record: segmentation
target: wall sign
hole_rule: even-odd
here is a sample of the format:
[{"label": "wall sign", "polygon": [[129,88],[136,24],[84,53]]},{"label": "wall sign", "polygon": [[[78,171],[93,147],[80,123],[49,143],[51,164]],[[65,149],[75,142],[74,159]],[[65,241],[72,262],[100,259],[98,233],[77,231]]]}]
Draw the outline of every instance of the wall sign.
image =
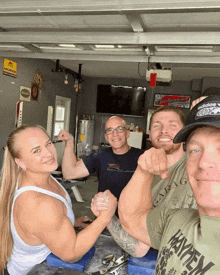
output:
[{"label": "wall sign", "polygon": [[8,75],[16,78],[17,76],[17,62],[15,62],[11,60],[4,58],[3,69],[3,73],[4,75]]},{"label": "wall sign", "polygon": [[155,94],[154,101],[154,106],[173,106],[181,108],[190,108],[190,96],[172,95]]},{"label": "wall sign", "polygon": [[30,101],[31,99],[31,88],[22,86],[20,86],[20,96],[19,100],[22,101]]}]

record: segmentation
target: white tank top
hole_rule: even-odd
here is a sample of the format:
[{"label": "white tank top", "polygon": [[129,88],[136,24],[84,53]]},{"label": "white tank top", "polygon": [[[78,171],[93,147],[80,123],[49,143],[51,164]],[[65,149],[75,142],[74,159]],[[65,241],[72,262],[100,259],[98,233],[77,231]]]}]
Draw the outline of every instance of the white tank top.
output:
[{"label": "white tank top", "polygon": [[56,181],[63,189],[66,195],[66,199],[59,195],[55,193],[38,187],[32,186],[23,187],[19,189],[17,184],[16,188],[13,201],[11,215],[11,230],[14,243],[12,252],[7,265],[7,269],[10,275],[23,275],[28,273],[33,266],[40,263],[46,259],[46,258],[51,252],[44,244],[36,246],[32,246],[25,243],[19,236],[16,230],[13,219],[13,210],[15,201],[18,196],[22,193],[26,191],[34,191],[42,193],[53,197],[63,202],[67,209],[67,216],[70,220],[74,227],[75,218],[72,209],[72,204],[69,195],[66,191],[58,181]]}]

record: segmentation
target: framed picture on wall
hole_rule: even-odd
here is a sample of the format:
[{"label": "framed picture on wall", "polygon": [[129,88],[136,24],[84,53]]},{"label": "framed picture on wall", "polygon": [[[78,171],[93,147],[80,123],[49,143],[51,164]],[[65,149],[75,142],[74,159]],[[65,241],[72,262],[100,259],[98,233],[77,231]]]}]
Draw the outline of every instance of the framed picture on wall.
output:
[{"label": "framed picture on wall", "polygon": [[154,106],[158,107],[161,106],[173,106],[181,108],[190,108],[190,102],[191,98],[190,96],[176,95],[169,95],[159,94],[155,94],[154,99]]},{"label": "framed picture on wall", "polygon": [[33,82],[31,84],[31,100],[36,101],[38,101],[39,92],[39,88],[37,84]]}]

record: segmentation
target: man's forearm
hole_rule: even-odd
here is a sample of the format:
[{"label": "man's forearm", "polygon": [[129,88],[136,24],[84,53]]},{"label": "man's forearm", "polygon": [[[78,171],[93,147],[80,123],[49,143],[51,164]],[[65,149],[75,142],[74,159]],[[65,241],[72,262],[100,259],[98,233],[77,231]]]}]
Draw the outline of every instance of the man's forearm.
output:
[{"label": "man's forearm", "polygon": [[150,247],[147,245],[138,241],[138,240],[128,234],[122,227],[120,223],[118,218],[115,216],[114,215],[107,227],[109,231],[118,245],[129,254],[134,257],[143,257],[148,251]]},{"label": "man's forearm", "polygon": [[138,167],[129,182],[122,191],[119,201],[119,213],[123,213],[123,219],[124,217],[126,222],[126,220],[130,221],[138,219],[138,216],[143,214],[145,212],[149,211],[153,208],[151,192],[151,184],[153,180],[153,175],[149,173],[145,173]]},{"label": "man's forearm", "polygon": [[139,241],[148,245],[151,246],[151,244],[146,224],[147,215],[153,208],[152,200],[151,195],[151,184],[153,180],[153,175],[144,172],[138,167],[134,174],[129,182],[122,191],[119,199],[118,210],[120,222],[125,231],[127,231],[130,235],[134,237]]}]

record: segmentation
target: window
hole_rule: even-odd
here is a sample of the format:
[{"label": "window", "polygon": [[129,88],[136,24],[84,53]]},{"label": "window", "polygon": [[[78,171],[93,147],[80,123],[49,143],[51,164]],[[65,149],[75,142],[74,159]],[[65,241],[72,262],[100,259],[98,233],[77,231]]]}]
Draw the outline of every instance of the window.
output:
[{"label": "window", "polygon": [[69,125],[70,113],[71,99],[69,98],[58,96],[56,96],[55,109],[54,128],[54,138],[58,136],[60,131],[65,129],[65,130],[69,131]]}]

